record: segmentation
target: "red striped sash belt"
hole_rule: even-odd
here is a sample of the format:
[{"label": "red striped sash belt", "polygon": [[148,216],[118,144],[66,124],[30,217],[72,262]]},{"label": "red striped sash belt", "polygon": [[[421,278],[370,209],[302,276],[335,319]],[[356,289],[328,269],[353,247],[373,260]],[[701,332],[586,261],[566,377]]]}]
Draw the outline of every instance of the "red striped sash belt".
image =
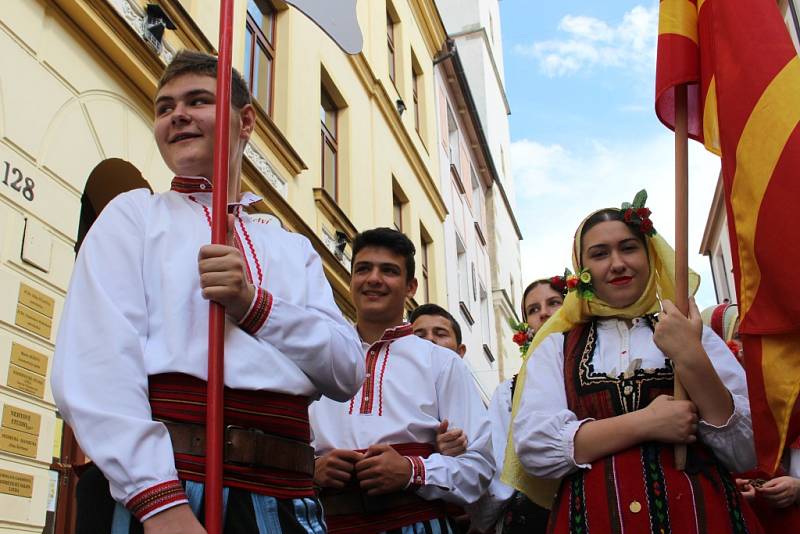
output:
[{"label": "red striped sash belt", "polygon": [[[427,501],[411,492],[402,492],[376,497],[368,497],[356,484],[352,484],[340,491],[324,489],[320,497],[322,501],[329,534],[363,534],[387,531],[420,522],[446,517],[445,505],[442,500]],[[391,444],[398,453],[404,456],[417,456],[426,458],[435,451],[433,446],[426,443]],[[346,513],[339,513],[333,508],[348,509]]]},{"label": "red striped sash belt", "polygon": [[[310,443],[310,429],[308,415],[308,398],[266,391],[232,389],[225,387],[224,424],[247,429],[253,429],[287,440],[295,441],[300,445]],[[177,372],[149,376],[149,397],[153,418],[172,422],[204,425],[206,414],[206,381]],[[274,468],[226,463],[223,467],[223,482],[226,487],[233,487],[282,499],[288,499],[313,496],[313,477],[308,474]],[[175,463],[181,479],[203,482],[205,473],[205,457],[175,453]]]}]

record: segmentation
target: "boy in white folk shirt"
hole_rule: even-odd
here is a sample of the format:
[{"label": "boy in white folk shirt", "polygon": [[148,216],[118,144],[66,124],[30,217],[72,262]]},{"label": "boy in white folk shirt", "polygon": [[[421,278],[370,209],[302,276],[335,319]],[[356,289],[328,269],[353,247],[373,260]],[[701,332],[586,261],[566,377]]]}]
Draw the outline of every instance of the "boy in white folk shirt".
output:
[{"label": "boy in white folk shirt", "polygon": [[78,531],[105,534],[205,533],[202,520],[209,299],[225,306],[225,406],[226,442],[224,466],[225,533],[324,532],[322,512],[313,490],[313,451],[309,445],[308,403],[323,395],[339,400],[349,399],[364,381],[364,363],[357,335],[336,306],[317,254],[305,237],[254,220],[242,209],[260,199],[240,190],[241,157],[256,122],[246,81],[234,70],[230,122],[230,177],[228,185],[228,245],[208,245],[210,233],[217,63],[215,56],[183,51],[174,58],[161,79],[155,102],[155,137],[163,159],[176,176],[168,193],[152,195],[146,190],[129,191],[110,202],[87,235],[76,262],[56,346],[52,384],[57,406],[96,468],[80,490]]},{"label": "boy in white folk shirt", "polygon": [[[377,228],[358,235],[353,243],[351,294],[357,313],[357,329],[361,337],[367,376],[359,392],[346,403],[322,399],[310,407],[315,450],[317,455],[315,483],[322,488],[321,496],[330,533],[392,532],[407,527],[422,531],[446,531],[453,528],[446,511],[446,503],[463,506],[476,502],[488,485],[494,471],[486,410],[479,399],[469,370],[457,354],[413,335],[411,325],[403,322],[405,300],[415,294],[417,283],[414,274],[414,246],[404,234],[388,228]],[[466,452],[455,458],[433,452],[437,431],[445,419],[464,431],[469,438]]]}]

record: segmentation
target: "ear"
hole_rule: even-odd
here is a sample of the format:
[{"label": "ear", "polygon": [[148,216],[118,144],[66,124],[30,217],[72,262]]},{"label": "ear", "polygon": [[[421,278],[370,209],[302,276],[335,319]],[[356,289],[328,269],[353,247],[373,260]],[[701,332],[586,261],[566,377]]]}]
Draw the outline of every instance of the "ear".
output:
[{"label": "ear", "polygon": [[418,279],[414,278],[408,282],[407,283],[407,290],[406,295],[409,299],[410,298],[414,297],[418,287]]},{"label": "ear", "polygon": [[462,343],[459,347],[458,346],[457,352],[462,359],[464,358],[467,348],[465,344]]},{"label": "ear", "polygon": [[248,141],[254,130],[256,122],[256,115],[255,110],[252,104],[247,104],[239,111],[241,123],[240,138]]}]

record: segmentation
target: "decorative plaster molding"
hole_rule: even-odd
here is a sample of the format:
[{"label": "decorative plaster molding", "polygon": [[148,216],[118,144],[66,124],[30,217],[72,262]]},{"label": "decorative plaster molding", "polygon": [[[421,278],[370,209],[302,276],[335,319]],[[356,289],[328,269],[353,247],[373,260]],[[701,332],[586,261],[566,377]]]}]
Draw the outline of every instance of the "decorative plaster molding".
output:
[{"label": "decorative plaster molding", "polygon": [[[142,40],[152,47],[151,43],[145,36],[144,26],[145,20],[144,14],[142,13],[141,8],[130,0],[112,0],[111,3],[123,18]],[[164,65],[169,64],[174,56],[175,52],[166,42],[161,42],[158,47],[154,50]]]},{"label": "decorative plaster molding", "polygon": [[329,234],[327,230],[323,227],[322,236],[322,240],[324,244],[334,255],[346,270],[350,274],[350,257],[345,253],[340,254],[337,250],[337,243],[335,238]]},{"label": "decorative plaster molding", "polygon": [[261,154],[249,143],[245,146],[244,155],[252,163],[259,173],[283,198],[287,198],[288,192],[288,188],[287,181],[280,176],[273,168],[265,157]]}]

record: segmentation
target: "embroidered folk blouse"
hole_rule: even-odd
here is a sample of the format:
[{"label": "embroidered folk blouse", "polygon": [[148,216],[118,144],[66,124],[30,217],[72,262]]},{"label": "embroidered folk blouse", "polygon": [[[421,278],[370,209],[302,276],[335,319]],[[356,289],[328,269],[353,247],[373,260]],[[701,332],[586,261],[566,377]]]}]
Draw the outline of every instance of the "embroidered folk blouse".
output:
[{"label": "embroidered folk blouse", "polygon": [[[148,374],[182,373],[206,380],[209,303],[201,295],[197,260],[200,247],[210,242],[211,185],[206,179],[175,178],[172,191],[154,195],[142,188],[118,196],[108,204],[88,233],[78,254],[57,339],[51,385],[60,413],[75,432],[81,447],[109,479],[112,496],[122,503],[134,502],[178,481],[171,444],[165,425],[152,420],[148,396]],[[236,204],[235,242],[247,261],[247,274],[260,289],[241,325],[225,320],[225,385],[234,389],[263,390],[315,398],[325,395],[342,400],[349,399],[363,382],[364,366],[358,336],[338,310],[318,256],[306,238],[251,218]],[[177,486],[178,497],[168,499],[163,506],[149,509],[144,518],[185,500]],[[244,202],[259,200],[252,195],[245,195]]]},{"label": "embroidered folk blouse", "polygon": [[412,334],[409,324],[386,331],[380,340],[372,344],[362,343],[366,364],[366,378],[359,392],[347,402],[337,402],[326,397],[312,404],[309,412],[316,454],[321,456],[334,449],[363,450],[374,444],[435,443],[437,427],[446,418],[451,426],[463,429],[468,439],[467,451],[454,458],[435,453],[426,458],[410,457],[413,469],[411,484],[420,496],[428,500],[441,499],[462,506],[476,501],[486,489],[494,471],[487,414],[466,364],[452,351],[435,345]]},{"label": "embroidered folk blouse", "polygon": [[[561,478],[580,468],[590,468],[589,464],[578,464],[574,458],[574,438],[580,425],[592,419],[579,420],[568,407],[564,382],[563,334],[558,333],[546,338],[527,361],[527,376],[518,416],[513,422],[514,445],[523,466],[533,475],[545,478]],[[735,410],[725,425],[717,427],[700,419],[698,427],[698,438],[713,450],[717,457],[733,472],[743,472],[753,467],[756,462],[749,402],[747,392],[744,371],[723,341],[708,328],[703,327],[702,344],[720,378],[731,394]],[[653,341],[652,331],[644,319],[634,319],[631,329],[623,320],[611,318],[597,321],[597,342],[592,361],[594,371],[614,377],[637,368],[646,369],[663,369],[666,365],[666,356],[658,349]]]}]

